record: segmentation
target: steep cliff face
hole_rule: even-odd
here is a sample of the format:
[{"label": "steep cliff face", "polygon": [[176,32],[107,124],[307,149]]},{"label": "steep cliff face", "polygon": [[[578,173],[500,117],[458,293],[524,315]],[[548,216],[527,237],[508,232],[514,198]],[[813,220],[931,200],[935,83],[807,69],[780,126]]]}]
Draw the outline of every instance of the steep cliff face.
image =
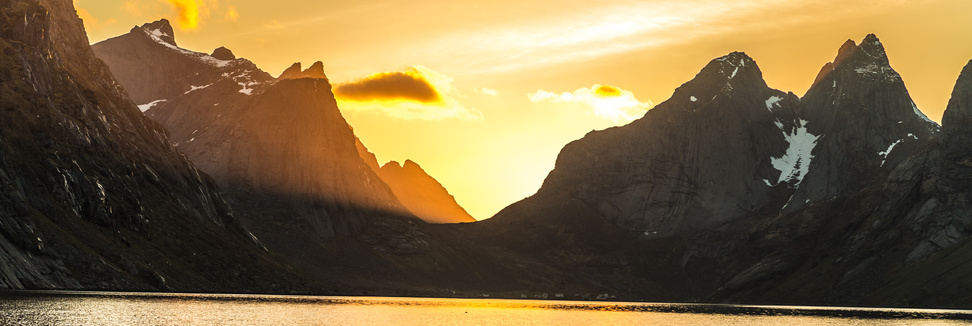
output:
[{"label": "steep cliff face", "polygon": [[[925,143],[913,154],[905,158],[885,177],[872,183],[847,200],[813,213],[825,226],[818,231],[818,242],[809,249],[814,252],[797,270],[776,288],[767,292],[760,300],[771,301],[835,302],[849,304],[915,306],[967,306],[972,296],[968,294],[972,286],[964,277],[972,266],[968,262],[972,254],[970,226],[972,222],[972,170],[969,163],[972,150],[972,131],[965,120],[971,110],[968,99],[972,91],[972,65],[971,61],[959,77],[946,110],[940,136]],[[794,290],[805,286],[806,281],[830,280],[835,288],[831,291]]]},{"label": "steep cliff face", "polygon": [[95,57],[70,0],[19,0],[0,3],[0,49],[0,108],[0,275],[0,288],[216,291],[275,291],[299,289],[299,278],[286,271],[290,268],[274,260],[232,216],[215,184],[169,144],[167,134],[159,125],[142,116],[103,63]]},{"label": "steep cliff face", "polygon": [[802,99],[804,110],[800,113],[807,118],[809,132],[820,135],[807,180],[793,198],[792,211],[806,202],[819,202],[850,195],[860,190],[870,182],[887,175],[901,160],[908,156],[938,133],[938,126],[922,114],[914,104],[900,76],[891,68],[883,47],[878,38],[871,33],[858,46],[849,40],[841,48],[833,63],[823,68],[815,83]]}]

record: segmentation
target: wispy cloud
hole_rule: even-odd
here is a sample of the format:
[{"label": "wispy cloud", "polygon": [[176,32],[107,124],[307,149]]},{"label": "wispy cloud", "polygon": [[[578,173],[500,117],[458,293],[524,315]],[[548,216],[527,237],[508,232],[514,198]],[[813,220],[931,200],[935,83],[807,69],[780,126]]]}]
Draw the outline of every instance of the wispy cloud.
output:
[{"label": "wispy cloud", "polygon": [[475,88],[474,91],[481,93],[485,95],[493,96],[497,96],[498,95],[498,91],[494,89],[483,87],[481,88]]},{"label": "wispy cloud", "polygon": [[632,92],[614,86],[594,84],[591,88],[581,88],[571,92],[556,93],[540,90],[527,96],[533,102],[547,102],[560,103],[587,108],[593,112],[596,116],[619,123],[630,122],[643,116],[646,111],[652,107],[652,103],[648,101],[643,102],[638,100]]},{"label": "wispy cloud", "polygon": [[[623,1],[559,11],[555,14],[537,13],[531,17],[504,20],[482,27],[459,29],[414,43],[402,44],[392,50],[404,61],[435,62],[449,71],[460,71],[466,74],[495,74],[539,68],[572,62],[583,62],[603,57],[693,41],[699,38],[716,35],[724,35],[743,30],[762,30],[808,24],[807,19],[816,19],[818,24],[823,19],[839,19],[839,14],[893,4],[875,0],[849,0],[837,8],[821,5],[818,1],[802,0],[746,0],[721,2],[694,0],[658,0],[654,1]],[[832,15],[820,16],[820,7],[826,7]]]},{"label": "wispy cloud", "polygon": [[452,118],[466,120],[480,120],[484,116],[477,110],[466,107],[457,100],[459,93],[452,85],[453,79],[423,66],[414,66],[403,71],[378,73],[347,83],[334,85],[335,96],[342,110],[357,111],[368,111],[408,120],[439,120]]}]

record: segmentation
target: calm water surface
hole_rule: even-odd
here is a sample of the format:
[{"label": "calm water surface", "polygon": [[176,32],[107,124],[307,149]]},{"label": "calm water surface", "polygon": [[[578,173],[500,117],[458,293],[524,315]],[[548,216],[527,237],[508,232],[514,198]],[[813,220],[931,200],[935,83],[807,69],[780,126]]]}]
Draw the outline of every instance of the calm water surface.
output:
[{"label": "calm water surface", "polygon": [[756,324],[789,325],[949,325],[970,324],[972,311],[956,310],[851,309],[843,308],[662,304],[515,300],[289,296],[177,294],[63,292],[0,293],[0,325],[749,325]]}]

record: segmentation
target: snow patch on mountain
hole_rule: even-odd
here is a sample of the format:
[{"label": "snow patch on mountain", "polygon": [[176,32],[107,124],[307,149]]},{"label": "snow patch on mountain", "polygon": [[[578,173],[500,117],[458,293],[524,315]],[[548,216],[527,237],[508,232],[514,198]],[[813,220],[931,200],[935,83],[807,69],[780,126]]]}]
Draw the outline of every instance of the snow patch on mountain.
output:
[{"label": "snow patch on mountain", "polygon": [[[893,143],[889,145],[889,146],[885,151],[879,152],[878,151],[878,155],[882,157],[881,166],[883,167],[887,158],[887,157],[896,145],[902,142],[904,140],[898,140]],[[908,134],[911,135],[913,134]]]},{"label": "snow patch on mountain", "polygon": [[766,108],[771,112],[772,112],[774,107],[779,107],[780,105],[779,103],[783,98],[779,96],[773,96],[769,97],[765,102]]},{"label": "snow patch on mountain", "polygon": [[882,76],[887,79],[893,81],[897,81],[901,79],[897,72],[891,68],[886,66],[870,63],[862,67],[858,67],[853,70],[859,74],[862,74]]},{"label": "snow patch on mountain", "polygon": [[[785,182],[795,182],[795,185],[799,185],[808,172],[811,160],[813,157],[812,152],[819,137],[808,132],[806,127],[807,121],[802,119],[789,133],[785,129],[783,132],[784,139],[788,142],[788,147],[785,153],[779,158],[771,157],[771,163],[773,167],[781,172],[777,184]],[[782,124],[777,124],[777,126],[782,126]]]},{"label": "snow patch on mountain", "polygon": [[181,53],[209,65],[222,68],[231,64],[232,60],[221,60],[204,53],[195,52],[181,48],[164,40],[162,36],[171,37],[167,34],[159,29],[142,29],[153,41],[170,49]]},{"label": "snow patch on mountain", "polygon": [[925,121],[929,123],[933,124],[937,126],[938,124],[931,120],[919,110],[914,102],[912,101],[911,105],[915,114],[920,118]]},{"label": "snow patch on mountain", "polygon": [[183,93],[184,95],[197,90],[206,88],[212,85],[212,83],[209,84],[201,86],[196,86],[192,85],[190,90]]},{"label": "snow patch on mountain", "polygon": [[163,102],[168,101],[165,99],[161,99],[149,103],[138,105],[137,105],[141,112],[145,112],[160,103]]}]

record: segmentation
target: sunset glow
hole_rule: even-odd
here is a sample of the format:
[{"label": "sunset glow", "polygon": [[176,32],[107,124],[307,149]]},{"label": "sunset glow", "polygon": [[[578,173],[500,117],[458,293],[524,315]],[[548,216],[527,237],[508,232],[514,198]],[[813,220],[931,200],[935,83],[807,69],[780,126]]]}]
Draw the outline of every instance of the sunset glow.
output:
[{"label": "sunset glow", "polygon": [[126,33],[134,26],[166,17],[177,24],[175,39],[181,47],[208,53],[222,45],[275,76],[294,63],[322,61],[344,117],[379,162],[412,160],[440,182],[473,217],[483,220],[515,201],[535,193],[553,166],[560,148],[588,132],[629,123],[669,97],[676,87],[691,79],[708,61],[733,51],[743,51],[756,60],[769,87],[804,95],[822,65],[832,60],[839,46],[847,39],[861,40],[868,33],[876,33],[886,48],[891,65],[900,73],[918,107],[930,118],[939,122],[958,72],[971,57],[972,2],[963,0],[853,0],[839,1],[773,0],[719,1],[704,0],[602,1],[430,1],[176,0],[74,0],[92,43]]}]

